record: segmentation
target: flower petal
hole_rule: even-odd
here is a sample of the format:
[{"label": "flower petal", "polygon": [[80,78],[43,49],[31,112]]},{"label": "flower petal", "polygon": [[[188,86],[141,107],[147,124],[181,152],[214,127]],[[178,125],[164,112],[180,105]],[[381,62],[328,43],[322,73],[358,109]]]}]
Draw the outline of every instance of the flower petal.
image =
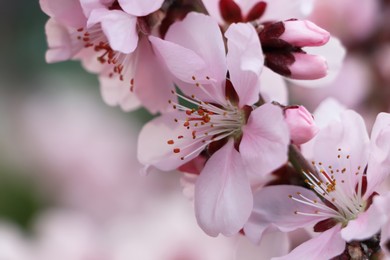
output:
[{"label": "flower petal", "polygon": [[390,164],[390,114],[386,113],[380,113],[377,117],[371,133],[370,154],[368,165],[367,174],[367,189],[366,196],[370,196],[370,195],[383,181],[389,174]]},{"label": "flower petal", "polygon": [[52,18],[47,21],[45,26],[45,30],[49,49],[47,50],[45,58],[46,58],[46,62],[51,63],[63,61],[70,59],[73,55],[70,36],[68,31],[66,27],[56,21],[56,20]]},{"label": "flower petal", "polygon": [[239,232],[249,217],[253,206],[253,198],[250,186],[247,177],[242,170],[244,166],[239,153],[234,147],[234,142],[232,139],[219,150],[208,160],[195,185],[195,207],[196,215],[199,225],[208,235],[215,236],[221,233],[227,236],[233,235]]},{"label": "flower petal", "polygon": [[159,9],[162,5],[164,1],[165,0],[118,0],[119,3],[123,10],[132,15],[137,16],[145,16]]},{"label": "flower petal", "polygon": [[358,114],[350,109],[340,114],[340,121],[333,121],[326,127],[320,130],[317,136],[314,144],[313,157],[308,159],[315,160],[317,167],[321,170],[328,172],[328,175],[334,175],[337,184],[342,189],[346,196],[353,196],[356,185],[361,178],[368,159],[368,150],[369,140],[365,124],[363,118]]},{"label": "flower petal", "polygon": [[346,242],[341,238],[340,233],[340,226],[337,226],[322,233],[318,236],[308,241],[303,243],[297,247],[287,255],[283,257],[272,258],[272,260],[298,260],[310,258],[311,259],[331,259],[336,256],[341,254],[345,250]]},{"label": "flower petal", "polygon": [[225,37],[228,39],[227,46],[228,44],[227,64],[231,81],[239,97],[239,106],[241,107],[245,105],[251,105],[258,101],[260,90],[259,77],[263,67],[264,61],[264,57],[257,32],[252,25],[248,24],[239,23],[237,24],[232,24],[225,33]]},{"label": "flower petal", "polygon": [[369,238],[378,232],[386,220],[386,217],[380,214],[381,212],[375,204],[372,204],[368,209],[368,210],[359,214],[357,218],[353,220],[349,221],[347,226],[341,230],[341,234],[342,238],[349,242],[353,240],[364,240]]},{"label": "flower petal", "polygon": [[[143,164],[147,166],[152,165],[162,170],[167,171],[175,169],[196,157],[202,150],[200,148],[204,146],[201,140],[194,141],[191,132],[187,128],[183,127],[182,122],[185,118],[185,113],[177,112],[169,112],[158,117],[147,123],[141,130],[138,141],[138,160]],[[189,154],[192,154],[182,160],[180,158]],[[172,140],[172,144],[168,144],[168,140]],[[175,121],[176,118],[178,122]]]},{"label": "flower petal", "polygon": [[[188,14],[184,20],[176,23],[171,26],[166,35],[166,40],[170,41],[194,52],[204,61],[207,67],[207,74],[197,79],[200,83],[205,82],[205,76],[208,76],[216,82],[220,83],[225,81],[227,69],[226,64],[225,49],[222,34],[218,25],[212,18],[203,14],[195,13],[194,12]],[[192,63],[192,60],[187,59],[187,57],[181,57],[181,66],[184,66],[183,61]],[[181,79],[186,82],[190,82],[191,76],[186,79],[188,80]]]},{"label": "flower petal", "polygon": [[88,26],[91,26],[99,22],[101,23],[101,27],[109,42],[112,49],[127,54],[133,52],[137,46],[138,42],[138,33],[136,28],[137,18],[126,13],[122,11],[116,10],[109,10],[104,8],[100,8],[92,11],[88,20]]},{"label": "flower petal", "polygon": [[243,128],[243,134],[239,149],[245,164],[245,168],[251,176],[261,179],[265,177],[280,166],[287,162],[287,154],[289,142],[289,132],[287,124],[285,123],[282,111],[279,107],[271,104],[265,104],[252,111],[250,115],[247,123]]},{"label": "flower petal", "polygon": [[151,46],[147,38],[145,37],[140,40],[137,50],[139,57],[137,61],[136,70],[134,78],[134,91],[135,93],[141,101],[143,106],[147,108],[152,114],[162,111],[166,111],[170,106],[167,100],[172,100],[176,99],[172,95],[171,91],[174,87],[173,83],[168,76],[168,74],[161,65],[154,54]]},{"label": "flower petal", "polygon": [[76,28],[84,27],[87,19],[84,15],[79,0],[69,0],[65,1],[61,0],[40,0],[39,2],[42,10],[48,15],[53,18],[58,22],[64,25]]},{"label": "flower petal", "polygon": [[[285,232],[294,230],[298,228],[308,226],[322,220],[327,218],[320,215],[316,216],[314,207],[296,201],[292,198],[290,196],[302,199],[298,193],[312,201],[316,200],[319,205],[323,205],[314,192],[310,190],[297,186],[288,185],[266,186],[254,194],[254,209],[244,229],[246,236],[253,242],[258,244],[260,241],[264,232],[273,225]],[[308,213],[312,213],[312,215],[295,214],[297,212]]]},{"label": "flower petal", "polygon": [[129,111],[134,110],[140,107],[141,103],[137,96],[136,96],[134,92],[131,92],[127,84],[122,81],[113,79],[107,76],[100,76],[99,78],[101,94],[103,99],[106,104],[111,106],[115,106],[119,105],[125,111]]},{"label": "flower petal", "polygon": [[265,67],[264,67],[260,76],[261,94],[266,101],[269,102],[275,101],[280,103],[281,104],[288,104],[288,95],[287,86],[285,80],[279,75],[273,72],[269,69]]}]

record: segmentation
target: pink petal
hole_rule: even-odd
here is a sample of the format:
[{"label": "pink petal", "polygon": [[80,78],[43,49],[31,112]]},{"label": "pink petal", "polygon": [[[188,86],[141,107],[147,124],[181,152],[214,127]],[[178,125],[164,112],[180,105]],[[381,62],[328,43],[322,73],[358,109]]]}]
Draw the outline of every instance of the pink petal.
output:
[{"label": "pink petal", "polygon": [[273,258],[273,260],[291,260],[314,259],[331,259],[336,256],[340,255],[345,249],[346,244],[344,240],[340,237],[340,226],[337,226],[322,233],[318,236],[304,243],[297,247],[287,255],[283,257]]},{"label": "pink petal", "polygon": [[109,42],[112,49],[118,51],[122,52],[127,54],[133,52],[137,46],[138,42],[138,33],[136,28],[137,18],[133,16],[129,15],[122,11],[116,10],[110,10],[103,8],[92,11],[88,20],[88,26],[91,26],[99,22],[101,23],[101,27]]},{"label": "pink petal", "polygon": [[225,33],[225,36],[228,40],[228,47],[227,62],[230,78],[231,81],[239,97],[239,106],[251,105],[258,101],[260,90],[259,77],[263,67],[264,62],[264,58],[257,32],[252,25],[240,23],[238,24],[232,24]]},{"label": "pink petal", "polygon": [[164,1],[165,0],[118,0],[119,3],[123,10],[130,14],[134,16],[145,16],[159,9],[162,5]]},{"label": "pink petal", "polygon": [[221,0],[204,0],[202,1],[210,16],[216,20],[219,24],[223,25],[224,23],[223,19],[222,18],[219,6],[219,1]]},{"label": "pink petal", "polygon": [[260,76],[261,92],[262,95],[264,99],[268,102],[276,101],[280,103],[281,104],[288,104],[288,95],[287,86],[285,80],[279,75],[273,72],[269,69],[265,67],[264,67]]},{"label": "pink petal", "polygon": [[291,196],[299,198],[298,192],[310,200],[316,200],[319,205],[323,205],[318,198],[315,193],[310,190],[301,187],[289,185],[266,186],[254,194],[254,209],[244,229],[246,235],[253,243],[259,243],[264,232],[273,225],[285,232],[294,230],[301,227],[305,227],[327,218],[320,216],[309,216],[295,213],[296,211],[306,213],[311,213],[314,215],[316,208],[296,201],[289,197]]},{"label": "pink petal", "polygon": [[[202,75],[197,79],[200,83],[205,82],[205,76],[209,76],[213,80],[218,83],[224,82],[226,77],[226,64],[225,49],[222,35],[218,24],[210,17],[203,14],[193,12],[188,14],[182,22],[177,22],[171,26],[166,35],[166,40],[170,41],[194,52],[204,61],[207,66],[207,71],[205,71],[206,75]],[[180,60],[192,63],[192,60],[186,59],[188,57],[184,57]],[[181,79],[186,82],[191,82],[191,75],[187,80]],[[183,67],[183,62],[180,63]],[[188,68],[192,69],[189,65]]]},{"label": "pink petal", "polygon": [[279,107],[271,104],[264,104],[253,111],[250,115],[247,123],[243,128],[243,136],[240,145],[240,151],[247,170],[249,174],[260,178],[263,178],[282,165],[287,162],[287,154],[289,142],[289,132],[287,124],[285,123],[282,111]]},{"label": "pink petal", "polygon": [[134,91],[135,93],[141,101],[143,106],[147,108],[152,114],[162,111],[166,111],[170,106],[167,100],[175,100],[175,96],[172,95],[171,91],[174,87],[173,83],[168,76],[168,74],[157,60],[157,58],[154,54],[148,40],[145,36],[139,42],[137,51],[139,56],[136,69],[134,80]]},{"label": "pink petal", "polygon": [[[214,80],[208,80],[207,77],[211,77],[210,68],[203,58],[193,51],[171,42],[162,40],[156,37],[150,36],[149,38],[158,57],[161,63],[165,64],[168,71],[179,80],[174,80],[183,92],[189,96],[194,95],[199,99],[203,101],[212,101],[219,100],[217,101],[225,100],[225,93],[222,88],[223,84]],[[200,83],[211,95],[205,94],[205,92],[195,85]]]},{"label": "pink petal", "polygon": [[341,234],[342,238],[348,242],[355,240],[363,240],[367,239],[371,237],[379,231],[381,227],[386,221],[386,217],[380,214],[381,212],[377,205],[373,204],[368,208],[368,210],[358,215],[356,219],[349,221],[347,226],[341,230]]},{"label": "pink petal", "polygon": [[40,4],[41,8],[45,13],[51,17],[56,19],[59,23],[63,23],[64,25],[76,28],[84,27],[86,23],[86,18],[83,13],[80,4],[79,0],[40,0]]},{"label": "pink petal", "polygon": [[388,192],[384,195],[374,197],[373,205],[374,205],[381,211],[381,215],[385,217],[387,222],[383,224],[381,231],[381,247],[385,255],[390,259],[390,249],[388,245],[390,241],[390,192]]},{"label": "pink petal", "polygon": [[[140,133],[138,141],[138,160],[143,164],[147,166],[151,165],[162,170],[167,171],[175,169],[196,157],[202,150],[197,149],[205,146],[201,141],[195,142],[193,141],[191,132],[185,128],[179,120],[184,120],[186,116],[185,113],[171,112],[162,115],[145,124]],[[180,158],[191,153],[191,155],[182,160]],[[178,153],[174,153],[174,149],[181,149]],[[173,144],[168,144],[169,139],[173,141]],[[179,119],[178,123],[173,119]],[[185,138],[177,138],[182,135]]]},{"label": "pink petal", "polygon": [[140,107],[141,103],[135,93],[130,91],[128,84],[122,81],[113,79],[107,76],[99,76],[101,94],[103,99],[106,104],[111,106],[115,106],[119,105],[125,111],[129,111],[134,110]]},{"label": "pink petal", "polygon": [[228,143],[219,150],[208,160],[195,185],[195,209],[198,222],[201,228],[210,236],[216,236],[220,233],[229,236],[238,233],[250,216],[253,205],[253,199],[251,189],[246,175],[242,170],[244,166],[239,153],[234,149],[234,141],[231,139]]},{"label": "pink petal", "polygon": [[366,196],[370,196],[370,195],[383,181],[389,174],[390,162],[390,114],[386,113],[380,113],[377,117],[371,133],[370,154],[367,172],[367,189]]},{"label": "pink petal", "polygon": [[[333,169],[336,181],[339,186],[347,196],[353,196],[356,183],[361,179],[362,173],[367,163],[368,155],[368,150],[369,140],[365,124],[363,118],[358,114],[350,109],[340,114],[340,119],[332,122],[318,133],[314,144],[313,157],[318,167],[329,173],[329,166]],[[361,174],[356,175],[357,171]]]},{"label": "pink petal", "polygon": [[63,61],[70,59],[73,55],[70,36],[67,28],[65,27],[54,19],[50,18],[47,22],[45,26],[45,30],[49,49],[47,50],[45,58],[46,58],[46,62],[51,63]]},{"label": "pink petal", "polygon": [[107,5],[105,5],[104,1],[98,0],[79,0],[80,3],[83,11],[86,17],[89,17],[92,11],[96,9],[105,8],[107,8]]}]

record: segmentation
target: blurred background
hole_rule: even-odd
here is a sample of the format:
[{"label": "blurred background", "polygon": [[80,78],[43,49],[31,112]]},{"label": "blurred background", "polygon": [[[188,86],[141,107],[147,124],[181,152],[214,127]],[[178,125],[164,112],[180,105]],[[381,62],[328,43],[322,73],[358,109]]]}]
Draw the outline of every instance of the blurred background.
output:
[{"label": "blurred background", "polygon": [[[143,123],[152,117],[143,109],[129,114],[105,105],[100,96],[97,78],[84,70],[78,62],[66,62],[54,64],[45,64],[46,41],[44,27],[47,17],[40,9],[38,1],[10,1],[0,0],[0,209],[0,260],[38,259],[95,260],[184,260],[269,259],[271,255],[283,254],[296,243],[277,233],[263,243],[262,247],[254,248],[241,239],[209,238],[197,227],[190,201],[182,195],[178,173],[166,173],[152,172],[146,177],[139,174],[141,168],[136,159],[137,135]],[[385,0],[351,0],[316,1],[310,19],[340,38],[348,51],[345,63],[339,75],[333,83],[320,89],[310,89],[298,86],[289,87],[291,102],[306,105],[312,112],[322,100],[329,96],[333,96],[348,107],[358,110],[365,118],[368,124],[372,123],[379,111],[390,111],[390,2]],[[275,249],[275,240],[280,242]]]}]

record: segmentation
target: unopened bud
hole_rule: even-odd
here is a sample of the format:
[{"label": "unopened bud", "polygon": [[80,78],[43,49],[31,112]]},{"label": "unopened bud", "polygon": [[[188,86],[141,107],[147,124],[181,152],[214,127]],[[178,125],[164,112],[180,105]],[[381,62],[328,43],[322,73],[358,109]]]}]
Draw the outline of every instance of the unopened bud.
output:
[{"label": "unopened bud", "polygon": [[285,109],[285,119],[288,125],[291,139],[293,144],[299,145],[305,143],[309,141],[318,133],[319,129],[315,123],[314,119],[311,113],[307,111],[306,107],[300,106],[292,106]]},{"label": "unopened bud", "polygon": [[298,79],[313,80],[325,77],[327,75],[328,67],[326,60],[322,56],[306,54],[307,53],[293,53],[295,60],[289,67],[291,73],[290,77],[294,79]]},{"label": "unopened bud", "polygon": [[275,72],[284,76],[289,77],[293,79],[299,79],[312,80],[321,78],[327,75],[327,70],[328,68],[326,60],[320,56],[307,54],[303,52],[292,52],[290,53],[278,52],[265,53],[265,65]]},{"label": "unopened bud", "polygon": [[307,20],[289,20],[284,22],[284,31],[279,37],[279,39],[283,40],[289,43],[294,46],[298,47],[313,46],[321,46],[325,44],[329,41],[330,37],[330,33],[311,22]]}]

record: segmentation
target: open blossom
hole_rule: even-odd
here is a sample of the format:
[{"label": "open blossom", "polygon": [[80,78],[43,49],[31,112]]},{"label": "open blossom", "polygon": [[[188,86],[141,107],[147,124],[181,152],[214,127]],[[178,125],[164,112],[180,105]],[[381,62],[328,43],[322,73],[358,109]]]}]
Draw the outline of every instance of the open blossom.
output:
[{"label": "open blossom", "polygon": [[[152,19],[148,19],[148,15],[152,13],[161,7],[163,0],[155,1],[111,1],[95,0],[91,1],[81,0],[70,0],[65,2],[57,0],[40,0],[41,8],[51,17],[46,25],[46,31],[49,48],[46,54],[46,61],[55,62],[71,59],[81,59],[87,70],[99,74],[103,99],[110,105],[119,105],[126,111],[138,108],[141,103],[153,113],[166,109],[165,99],[169,93],[170,80],[164,76],[163,72],[152,52],[150,44],[145,35],[151,34]],[[169,87],[161,87],[158,96],[154,88],[159,84]],[[159,81],[149,75],[159,75]]]},{"label": "open blossom", "polygon": [[373,206],[372,201],[379,185],[389,173],[390,159],[389,153],[390,149],[390,114],[382,113],[378,115],[369,140],[363,119],[355,112],[348,110],[340,113],[338,120],[331,120],[319,133],[314,140],[312,163],[316,172],[304,172],[307,184],[311,190],[302,187],[281,185],[264,188],[255,195],[255,209],[245,229],[246,234],[254,240],[258,242],[262,233],[272,226],[284,231],[288,231],[314,224],[314,232],[321,232],[318,236],[300,245],[289,254],[281,259],[301,259],[308,255],[317,259],[329,259],[340,254],[344,251],[347,242],[354,240],[366,240],[378,232],[383,222],[376,217],[380,216],[378,206]]},{"label": "open blossom", "polygon": [[[269,179],[269,173],[286,162],[289,137],[287,126],[283,118],[282,110],[277,106],[266,104],[257,107],[260,89],[259,78],[263,63],[260,44],[255,29],[249,24],[234,24],[226,32],[228,51],[227,56],[219,27],[213,19],[201,14],[191,13],[182,21],[173,25],[167,33],[166,41],[150,36],[155,50],[163,59],[167,67],[185,94],[173,93],[192,105],[188,106],[171,101],[174,111],[163,115],[146,124],[140,134],[138,156],[142,164],[154,166],[163,170],[175,169],[193,159],[206,149],[211,155],[200,174],[195,187],[195,207],[198,223],[210,235],[215,236],[219,234],[231,235],[237,233],[247,220],[252,209],[252,195],[251,184],[261,185],[264,181]],[[205,35],[209,40],[205,41]],[[229,78],[225,78],[228,72]]]}]

